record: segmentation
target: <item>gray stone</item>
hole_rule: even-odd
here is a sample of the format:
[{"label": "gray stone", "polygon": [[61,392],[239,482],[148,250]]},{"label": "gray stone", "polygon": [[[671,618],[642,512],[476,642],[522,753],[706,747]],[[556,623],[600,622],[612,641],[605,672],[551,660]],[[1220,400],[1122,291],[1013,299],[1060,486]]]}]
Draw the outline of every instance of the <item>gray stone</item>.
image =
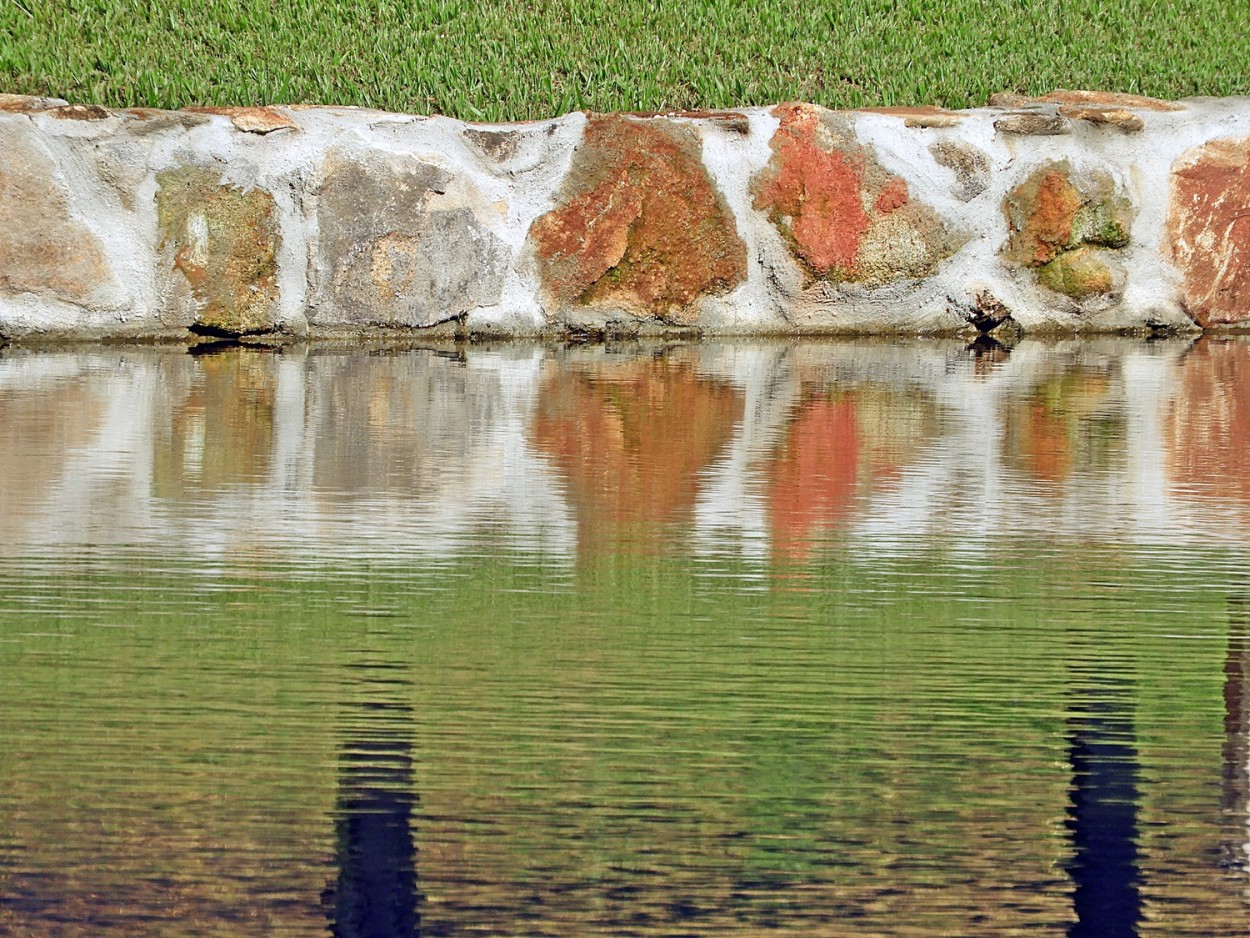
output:
[{"label": "gray stone", "polygon": [[317,195],[319,242],[315,254],[322,283],[314,295],[314,322],[328,324],[374,324],[392,326],[426,327],[460,317],[472,308],[499,302],[509,254],[503,242],[479,222],[472,207],[442,198],[453,182],[450,174],[440,167],[413,158],[395,155],[346,158],[332,155]]}]

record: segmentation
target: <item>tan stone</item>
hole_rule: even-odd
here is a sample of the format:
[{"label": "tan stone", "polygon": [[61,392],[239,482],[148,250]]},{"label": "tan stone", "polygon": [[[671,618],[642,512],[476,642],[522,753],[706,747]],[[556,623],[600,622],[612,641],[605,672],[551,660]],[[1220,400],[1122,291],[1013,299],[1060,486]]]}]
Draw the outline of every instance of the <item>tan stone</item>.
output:
[{"label": "tan stone", "polygon": [[62,99],[40,96],[32,96],[16,94],[0,93],[0,112],[20,112],[36,111],[65,106],[69,103]]},{"label": "tan stone", "polygon": [[1071,124],[1067,119],[1054,111],[1040,110],[1036,111],[1020,111],[1008,114],[994,121],[995,130],[1001,133],[1020,135],[1053,136],[1071,133]]},{"label": "tan stone", "polygon": [[156,200],[161,251],[173,270],[181,274],[197,302],[196,325],[211,333],[244,334],[269,331],[275,327],[278,296],[276,261],[279,237],[272,195],[260,189],[243,190],[223,183],[217,171],[196,167],[166,170],[158,175]]},{"label": "tan stone", "polygon": [[1182,302],[1189,314],[1202,326],[1237,324],[1250,320],[1250,138],[1217,140],[1185,152],[1174,166],[1171,179],[1171,199],[1164,253],[1179,267],[1182,277]]},{"label": "tan stone", "polygon": [[954,194],[961,201],[968,202],[986,190],[990,180],[990,165],[987,155],[978,148],[970,144],[953,141],[941,141],[929,146],[930,153],[938,164],[952,170],[956,179]]},{"label": "tan stone", "polygon": [[1094,124],[1112,127],[1125,133],[1138,133],[1145,127],[1141,118],[1124,108],[1077,105],[1064,105],[1059,108],[1059,115],[1074,120],[1079,120]]},{"label": "tan stone", "polygon": [[285,129],[294,129],[298,126],[279,110],[273,107],[192,107],[185,110],[194,113],[209,114],[229,117],[237,130],[262,135]]},{"label": "tan stone", "polygon": [[1037,98],[1013,92],[1003,92],[992,95],[989,101],[990,106],[1013,108],[1020,108],[1030,104],[1042,103],[1047,104],[1080,105],[1108,108],[1128,108],[1161,112],[1184,111],[1184,104],[1136,95],[1101,91],[1058,89]]},{"label": "tan stone", "polygon": [[57,168],[50,158],[17,132],[0,134],[0,290],[11,293],[32,293],[54,297],[87,306],[101,287],[113,279],[101,241],[72,213],[69,187],[59,181]]}]

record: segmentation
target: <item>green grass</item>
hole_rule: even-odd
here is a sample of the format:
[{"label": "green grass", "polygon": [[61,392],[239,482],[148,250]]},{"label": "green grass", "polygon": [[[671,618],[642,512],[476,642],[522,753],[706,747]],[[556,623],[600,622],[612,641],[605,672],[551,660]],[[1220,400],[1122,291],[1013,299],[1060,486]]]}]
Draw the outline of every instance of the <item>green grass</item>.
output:
[{"label": "green grass", "polygon": [[1250,5],[1246,0],[921,0],[759,0],[750,4],[735,0],[437,0],[422,2],[325,0],[0,0],[0,89],[114,106],[237,105],[267,103],[354,104],[480,120],[541,118],[576,109],[617,110],[740,106],[803,99],[833,107],[906,104],[980,105],[996,90],[1043,93],[1056,87],[1083,87],[1171,97],[1249,93]]}]

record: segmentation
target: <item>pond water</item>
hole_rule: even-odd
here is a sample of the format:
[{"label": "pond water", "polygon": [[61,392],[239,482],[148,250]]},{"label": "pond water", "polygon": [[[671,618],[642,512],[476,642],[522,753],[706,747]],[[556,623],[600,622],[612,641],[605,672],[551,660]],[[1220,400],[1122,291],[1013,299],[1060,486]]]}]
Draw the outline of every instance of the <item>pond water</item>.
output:
[{"label": "pond water", "polygon": [[98,348],[0,355],[0,934],[41,936],[340,935],[1247,935],[1250,923],[1250,345],[1238,340],[1102,341],[970,347],[954,342],[709,343],[671,346],[208,350]]}]

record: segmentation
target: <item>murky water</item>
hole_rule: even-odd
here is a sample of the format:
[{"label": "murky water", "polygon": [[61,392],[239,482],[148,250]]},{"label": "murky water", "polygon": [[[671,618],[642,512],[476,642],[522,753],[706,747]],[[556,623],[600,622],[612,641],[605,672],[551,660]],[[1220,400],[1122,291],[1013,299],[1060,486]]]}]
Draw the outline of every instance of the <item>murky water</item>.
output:
[{"label": "murky water", "polygon": [[1123,341],[970,349],[956,343],[826,343],[409,351],[96,349],[0,356],[0,935],[337,935],[1245,935],[1250,933],[1250,346],[1240,341]]}]

